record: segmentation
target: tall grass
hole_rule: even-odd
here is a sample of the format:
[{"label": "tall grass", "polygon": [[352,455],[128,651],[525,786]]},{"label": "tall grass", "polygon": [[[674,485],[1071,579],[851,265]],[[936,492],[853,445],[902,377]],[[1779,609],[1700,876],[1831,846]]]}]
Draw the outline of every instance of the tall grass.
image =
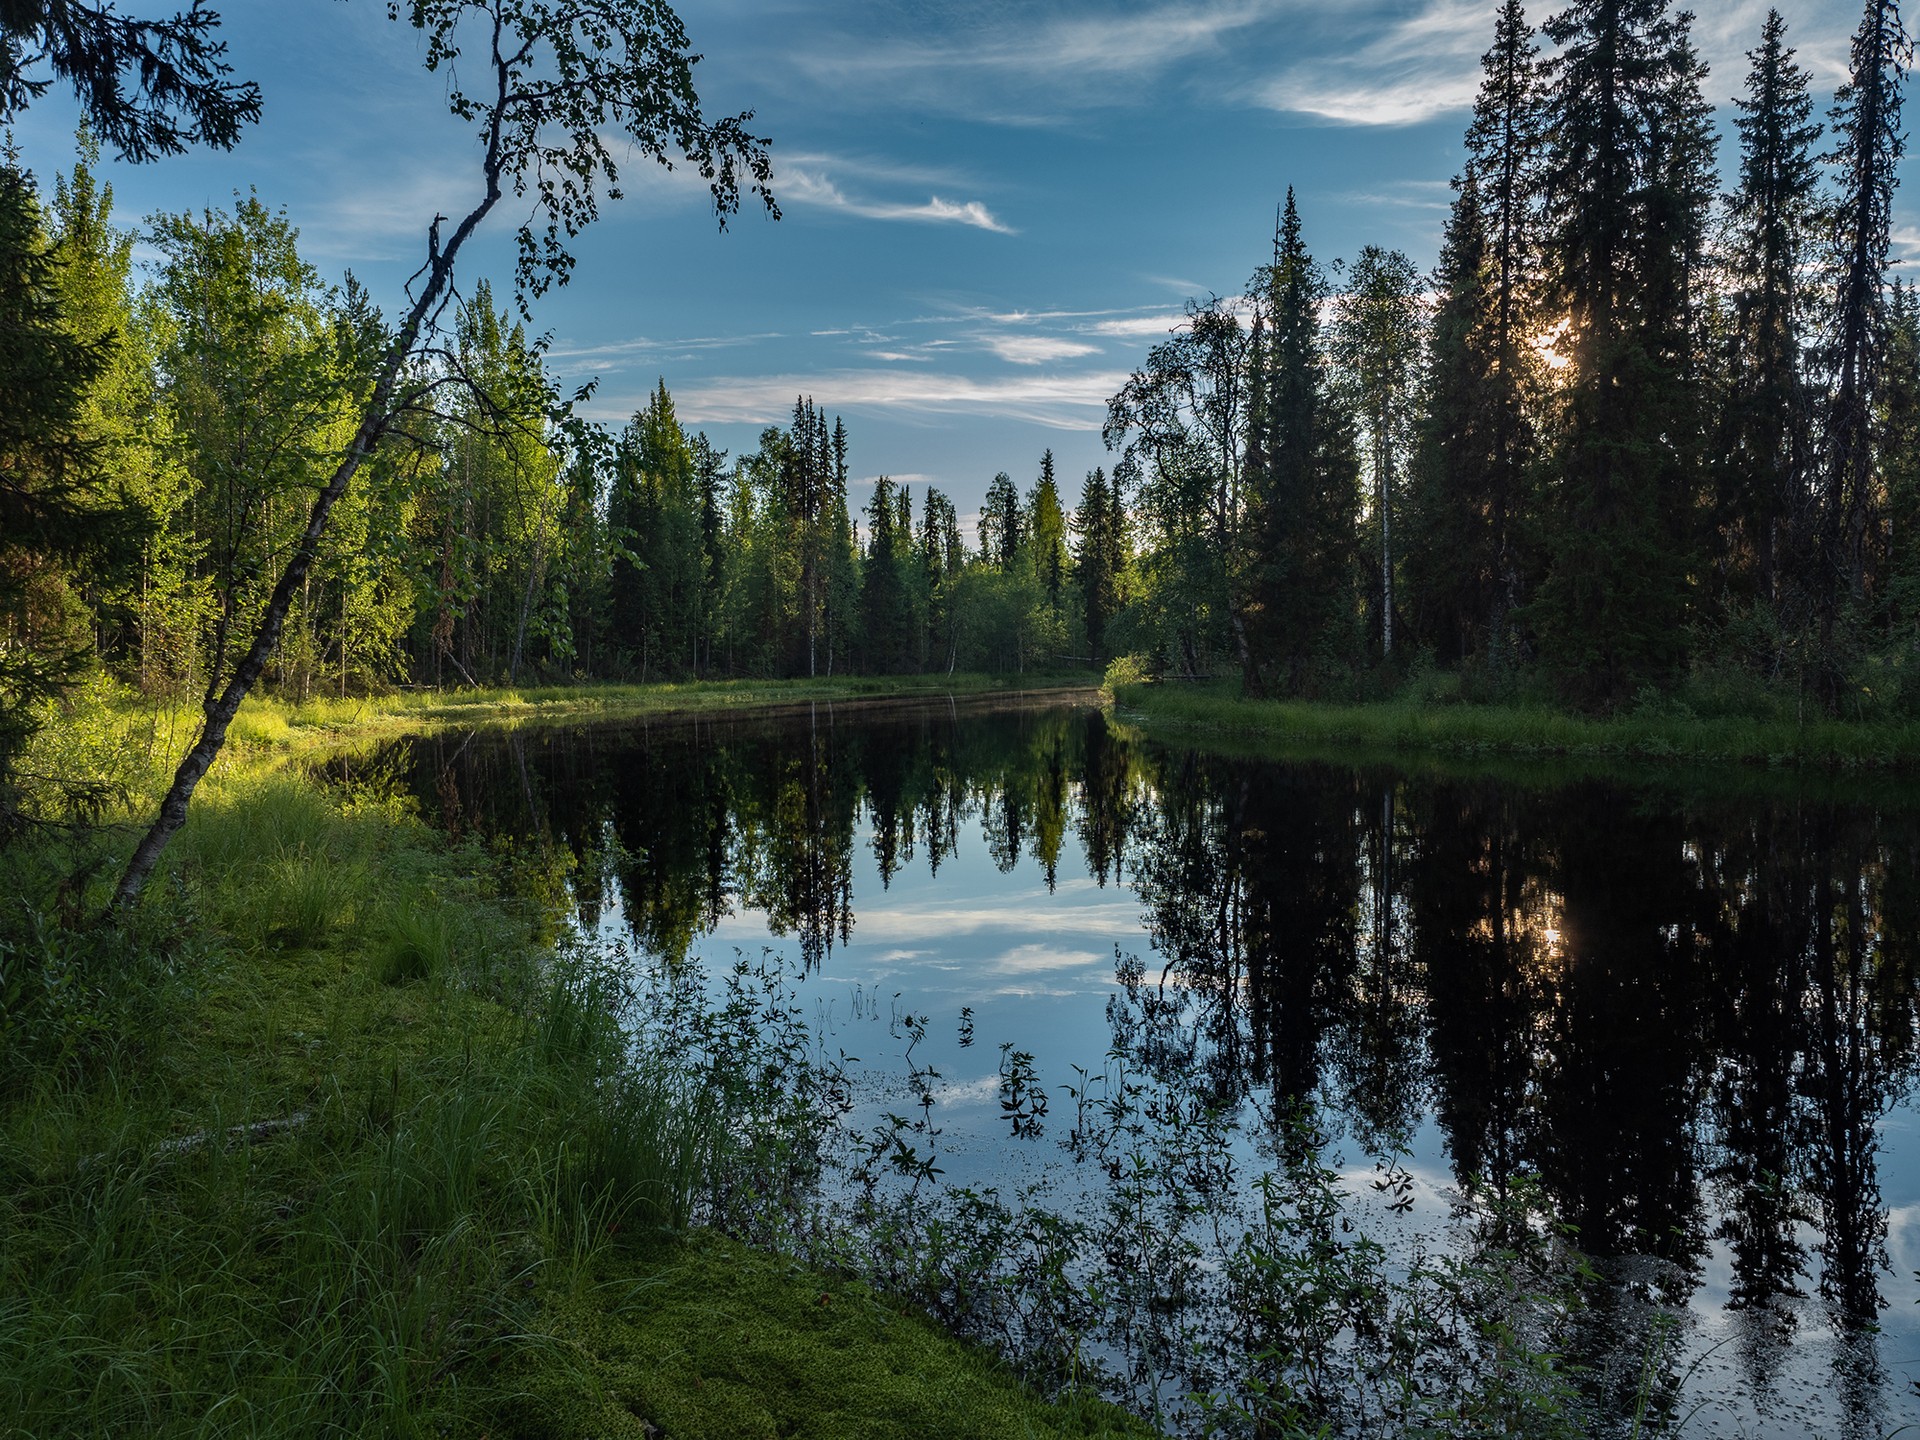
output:
[{"label": "tall grass", "polygon": [[[62,926],[48,867],[18,848],[0,854],[0,887],[16,897],[0,923],[6,1085],[0,1089],[0,1435],[427,1435],[471,1428],[529,1366],[566,1371],[573,1352],[538,1340],[542,1287],[612,1246],[639,1247],[684,1222],[716,1142],[710,1118],[661,1057],[635,1052],[589,973],[536,951],[528,924],[414,821],[375,808],[342,806],[294,776],[249,774],[209,786],[136,933]],[[132,1032],[99,1044],[95,1031]]]}]

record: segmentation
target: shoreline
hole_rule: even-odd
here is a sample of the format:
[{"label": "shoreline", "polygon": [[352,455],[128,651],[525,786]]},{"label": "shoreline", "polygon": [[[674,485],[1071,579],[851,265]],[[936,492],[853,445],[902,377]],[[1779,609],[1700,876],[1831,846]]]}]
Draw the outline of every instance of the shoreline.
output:
[{"label": "shoreline", "polygon": [[1920,774],[1920,723],[1821,720],[1802,723],[1740,717],[1704,717],[1662,710],[1600,719],[1539,707],[1436,704],[1405,700],[1350,704],[1240,698],[1232,681],[1189,686],[1137,683],[1114,686],[1115,711],[1124,719],[1146,728],[1251,741],[1274,747],[1340,745],[1387,757],[1397,753],[1539,761],[1627,762],[1656,771],[1689,764],[1771,771]]}]

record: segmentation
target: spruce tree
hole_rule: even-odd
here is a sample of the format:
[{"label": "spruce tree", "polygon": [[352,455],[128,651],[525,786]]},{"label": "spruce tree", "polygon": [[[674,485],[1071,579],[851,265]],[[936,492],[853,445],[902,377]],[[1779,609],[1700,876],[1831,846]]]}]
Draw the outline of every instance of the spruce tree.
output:
[{"label": "spruce tree", "polygon": [[1849,82],[1837,93],[1831,117],[1836,146],[1829,158],[1837,172],[1827,353],[1822,357],[1830,380],[1824,422],[1818,496],[1809,563],[1819,648],[1816,663],[1822,695],[1830,709],[1838,705],[1850,657],[1846,619],[1869,601],[1880,559],[1880,503],[1876,493],[1875,410],[1883,378],[1887,328],[1886,287],[1893,195],[1904,147],[1901,88],[1913,53],[1895,0],[1869,0],[1852,43]]},{"label": "spruce tree", "polygon": [[1410,560],[1417,574],[1426,559],[1425,606],[1427,635],[1453,659],[1482,653],[1495,668],[1516,645],[1513,616],[1526,597],[1532,569],[1522,537],[1531,519],[1529,474],[1539,448],[1534,416],[1539,388],[1538,263],[1540,169],[1544,151],[1542,82],[1537,39],[1519,0],[1503,0],[1466,140],[1469,159],[1450,223],[1430,360],[1434,383],[1417,459],[1416,506],[1424,501],[1427,529],[1410,535]]},{"label": "spruce tree", "polygon": [[939,489],[930,487],[923,503],[921,528],[916,548],[927,602],[924,649],[930,666],[951,672],[957,661],[958,639],[958,614],[954,595],[967,559],[954,505]]},{"label": "spruce tree", "polygon": [[1353,661],[1356,620],[1354,537],[1358,512],[1358,468],[1350,419],[1329,386],[1319,334],[1318,308],[1326,290],[1319,270],[1305,246],[1294,192],[1289,187],[1272,265],[1265,272],[1258,299],[1266,339],[1254,357],[1257,396],[1249,447],[1260,463],[1249,475],[1252,523],[1256,534],[1252,650],[1256,661],[1248,689],[1261,689],[1261,673],[1271,663],[1287,691],[1300,692],[1324,684],[1341,665]]},{"label": "spruce tree", "polygon": [[1080,503],[1071,525],[1078,540],[1071,571],[1078,592],[1080,615],[1092,659],[1097,665],[1107,657],[1110,624],[1120,607],[1126,555],[1125,513],[1118,483],[1110,482],[1103,468],[1096,468],[1085,476]]},{"label": "spruce tree", "polygon": [[1026,531],[1033,554],[1037,577],[1050,609],[1057,614],[1061,609],[1070,564],[1067,550],[1066,519],[1060,499],[1052,450],[1043,453],[1040,475],[1026,505]]},{"label": "spruce tree", "polygon": [[1365,432],[1366,449],[1372,480],[1372,524],[1379,561],[1377,603],[1382,656],[1391,657],[1394,647],[1395,571],[1394,526],[1421,378],[1424,319],[1421,308],[1421,275],[1405,254],[1370,245],[1362,249],[1336,302],[1330,349],[1340,380]]},{"label": "spruce tree", "polygon": [[1745,93],[1736,99],[1740,154],[1739,188],[1727,201],[1726,277],[1730,293],[1725,395],[1716,450],[1720,460],[1715,512],[1721,563],[1734,604],[1751,599],[1777,607],[1790,520],[1804,507],[1811,460],[1811,398],[1805,376],[1805,270],[1811,259],[1821,210],[1813,146],[1821,134],[1808,93],[1808,75],[1785,42],[1786,24],[1777,10],[1771,10],[1754,51]]},{"label": "spruce tree", "polygon": [[719,626],[727,563],[725,523],[726,451],[717,449],[703,432],[693,437],[692,446],[700,518],[702,598],[700,613],[700,646],[704,661],[702,674],[711,670],[713,647]]},{"label": "spruce tree", "polygon": [[1698,307],[1712,143],[1687,14],[1670,14],[1666,0],[1577,0],[1545,27],[1561,49],[1551,64],[1543,248],[1552,304],[1565,315],[1559,348],[1567,379],[1551,472],[1552,562],[1533,611],[1547,663],[1570,698],[1603,706],[1617,704],[1645,684],[1670,679],[1682,660],[1704,396],[1698,361]]},{"label": "spruce tree", "polygon": [[1479,653],[1495,661],[1507,650],[1502,627],[1519,581],[1512,563],[1511,533],[1531,439],[1514,370],[1503,361],[1498,320],[1498,272],[1480,204],[1478,183],[1472,169],[1460,177],[1434,281],[1437,299],[1429,336],[1425,403],[1418,422],[1407,509],[1406,576],[1415,635],[1443,661],[1455,664]]},{"label": "spruce tree", "polygon": [[[1880,475],[1885,497],[1885,530],[1888,544],[1882,613],[1896,651],[1910,657],[1920,654],[1920,292],[1896,278],[1889,300],[1886,349],[1877,420],[1880,449]],[[1910,668],[1902,679],[1902,697],[1909,703],[1920,696],[1920,673]]]},{"label": "spruce tree", "polygon": [[697,669],[707,591],[703,517],[703,487],[695,449],[678,422],[670,395],[661,379],[646,408],[633,416],[620,439],[610,514],[620,542],[612,592],[616,642],[627,649],[643,679],[658,672],[685,674]]},{"label": "spruce tree", "polygon": [[869,520],[868,544],[862,569],[860,598],[865,669],[872,674],[895,674],[906,666],[911,620],[906,603],[906,589],[900,572],[894,483],[884,475],[878,479],[867,513]]},{"label": "spruce tree", "polygon": [[858,626],[858,583],[854,530],[847,500],[849,443],[843,421],[836,416],[831,442],[832,462],[822,542],[825,548],[824,625],[827,638],[826,673],[831,677],[838,661],[851,655]]},{"label": "spruce tree", "polygon": [[991,483],[980,514],[979,539],[982,559],[991,566],[1003,570],[1012,566],[1024,542],[1022,508],[1018,491],[1009,475],[1000,471]]}]

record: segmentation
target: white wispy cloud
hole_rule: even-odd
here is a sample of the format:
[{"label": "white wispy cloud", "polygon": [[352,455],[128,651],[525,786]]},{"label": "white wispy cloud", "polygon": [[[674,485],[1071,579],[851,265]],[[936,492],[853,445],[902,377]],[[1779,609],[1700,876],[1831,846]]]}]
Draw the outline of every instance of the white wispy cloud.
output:
[{"label": "white wispy cloud", "polygon": [[971,415],[1015,419],[1062,430],[1085,430],[1099,426],[1108,398],[1127,381],[1125,371],[1022,374],[1004,378],[982,378],[920,370],[852,370],[798,375],[716,377],[691,383],[675,391],[676,408],[685,423],[778,423],[790,413],[795,393],[810,393],[820,405],[837,412],[890,414],[896,416]]},{"label": "white wispy cloud", "polygon": [[1036,365],[1098,353],[1098,347],[1062,337],[1041,335],[990,334],[982,337],[982,343],[1000,359],[1019,365]]},{"label": "white wispy cloud", "polygon": [[1027,25],[998,7],[936,40],[914,40],[867,47],[823,49],[800,58],[800,65],[822,77],[901,75],[919,72],[989,71],[1021,76],[1043,76],[1056,83],[1156,73],[1203,52],[1218,50],[1228,36],[1295,7],[1294,0],[1219,0],[1210,4],[1171,3],[1118,14],[1108,5]]},{"label": "white wispy cloud", "polygon": [[997,217],[979,200],[955,201],[934,194],[925,201],[905,202],[867,199],[850,195],[824,171],[791,162],[779,168],[774,187],[783,204],[824,208],[876,220],[942,223],[956,223],[1001,234],[1017,233]]},{"label": "white wispy cloud", "polygon": [[1011,974],[1030,974],[1057,970],[1080,969],[1092,966],[1111,967],[1113,963],[1111,951],[1071,949],[1039,943],[1029,943],[1014,947],[996,957],[992,963],[997,972]]},{"label": "white wispy cloud", "polygon": [[[1102,945],[1113,940],[1137,940],[1140,933],[1140,907],[1136,900],[1114,898],[1101,903],[1061,904],[1043,891],[1014,894],[1001,899],[990,912],[962,902],[926,900],[882,907],[862,907],[856,921],[856,943],[892,947],[951,951],[958,937],[1002,933],[1010,939],[1007,953],[1017,953],[1020,945],[1039,945],[1045,937],[1058,937],[1068,946]],[[723,919],[712,935],[717,943],[756,939],[764,933],[764,915]],[[1111,951],[1103,950],[1100,957],[1111,962]]]},{"label": "white wispy cloud", "polygon": [[[1722,0],[1712,5],[1695,7],[1695,41],[1713,73],[1706,86],[1708,100],[1723,104],[1743,86],[1748,66],[1747,53],[1756,47],[1766,14],[1779,0]],[[1811,5],[1796,6],[1788,15],[1788,43],[1796,49],[1799,62],[1810,72],[1815,90],[1829,92],[1847,79],[1850,35],[1860,16],[1860,6],[1838,0],[1817,0]]]},{"label": "white wispy cloud", "polygon": [[1364,206],[1442,212],[1450,210],[1453,202],[1453,188],[1448,180],[1400,180],[1376,189],[1346,191],[1326,197],[1341,203]]},{"label": "white wispy cloud", "polygon": [[1491,0],[1428,0],[1411,13],[1389,18],[1364,42],[1319,54],[1249,88],[1249,98],[1266,108],[1310,115],[1340,123],[1362,125],[1405,125],[1470,106],[1478,87],[1481,57],[1491,40],[1495,7]]},{"label": "white wispy cloud", "polygon": [[1126,8],[1105,4],[1030,19],[1003,6],[947,7],[937,36],[866,45],[843,33],[824,38],[818,47],[795,58],[797,66],[816,82],[839,91],[903,96],[928,109],[964,110],[971,118],[1018,124],[1042,124],[1064,109],[1134,104],[1141,92],[1114,82],[1143,80],[1184,69],[1191,78],[1204,61],[1225,59],[1244,33],[1289,14],[1314,8],[1303,0],[1216,0],[1200,3],[1173,2]]},{"label": "white wispy cloud", "polygon": [[[471,210],[480,197],[470,177],[453,165],[434,163],[430,160],[395,166],[389,176],[338,177],[315,203],[302,204],[293,217],[299,225],[302,254],[313,259],[343,260],[354,264],[426,255],[429,229],[437,215],[460,216]],[[494,218],[488,228],[497,228],[501,221]]]},{"label": "white wispy cloud", "polygon": [[636,337],[625,340],[591,345],[564,341],[551,347],[547,353],[554,359],[573,361],[583,365],[616,368],[629,361],[677,356],[700,352],[738,348],[782,338],[781,332],[754,332],[732,335],[675,337]]},{"label": "white wispy cloud", "polygon": [[1130,316],[1098,321],[1086,327],[1089,332],[1097,335],[1120,338],[1133,338],[1145,336],[1164,336],[1185,323],[1186,317],[1183,312],[1160,312],[1150,314]]}]

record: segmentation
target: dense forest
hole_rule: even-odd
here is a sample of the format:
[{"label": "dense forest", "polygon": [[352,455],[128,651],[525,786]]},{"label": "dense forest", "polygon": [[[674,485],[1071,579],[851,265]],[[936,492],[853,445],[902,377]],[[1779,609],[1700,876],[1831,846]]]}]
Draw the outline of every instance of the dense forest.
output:
[{"label": "dense forest", "polygon": [[[665,381],[618,433],[579,420],[512,306],[476,285],[414,391],[420,397],[334,509],[315,564],[302,579],[266,679],[295,696],[393,685],[1059,668],[1130,654],[1169,674],[1238,671],[1250,693],[1386,694],[1411,673],[1456,672],[1466,694],[1541,694],[1612,710],[1704,673],[1793,693],[1833,714],[1920,703],[1920,296],[1893,275],[1890,240],[1909,42],[1892,0],[1869,0],[1825,125],[1777,11],[1756,38],[1724,158],[1688,16],[1659,0],[1576,0],[1536,30],[1513,0],[1500,8],[1436,270],[1375,246],[1323,269],[1292,194],[1246,293],[1198,301],[1112,400],[1104,436],[1116,459],[1067,496],[1048,453],[1025,481],[995,476],[971,534],[948,496],[882,480],[852,501],[849,430],[806,397],[748,453],[730,456],[679,422]],[[79,162],[45,186],[13,161],[0,176],[0,303],[8,404],[0,430],[0,723],[17,736],[45,699],[96,665],[149,692],[207,694],[247,641],[363,406],[385,322],[362,286],[324,283],[285,217],[259,198],[121,227],[85,137]]]}]

